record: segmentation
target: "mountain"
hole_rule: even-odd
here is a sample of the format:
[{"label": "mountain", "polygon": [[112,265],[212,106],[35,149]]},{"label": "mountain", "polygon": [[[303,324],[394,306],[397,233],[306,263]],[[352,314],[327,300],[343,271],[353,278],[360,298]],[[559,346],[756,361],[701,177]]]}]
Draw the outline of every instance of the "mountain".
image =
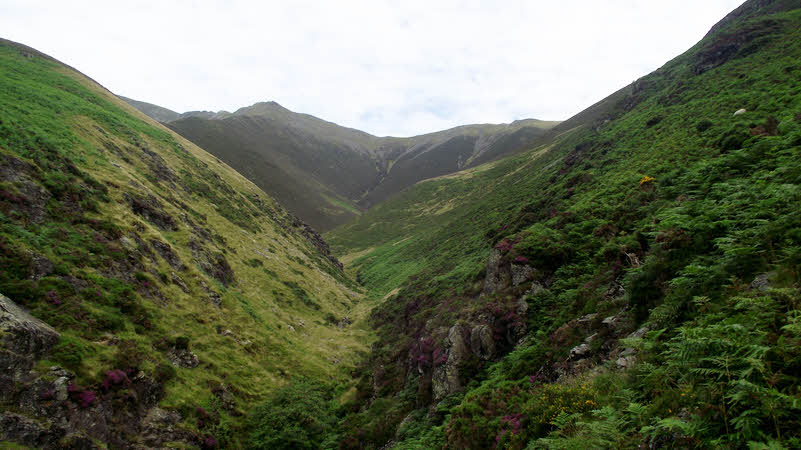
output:
[{"label": "mountain", "polygon": [[530,151],[418,183],[377,205],[354,221],[325,234],[335,252],[366,288],[379,338],[361,369],[352,412],[341,422],[340,448],[511,448],[798,448],[801,444],[798,404],[801,399],[801,333],[798,310],[801,300],[801,95],[801,1],[749,0],[719,23],[698,44],[665,65],[552,129]]},{"label": "mountain", "polygon": [[124,448],[244,446],[247,413],[289,379],[300,375],[319,380],[346,380],[360,353],[369,345],[371,333],[360,324],[358,287],[345,276],[320,236],[229,166],[133,108],[84,75],[25,45],[2,40],[0,49],[0,245],[0,440],[37,448]]},{"label": "mountain", "polygon": [[[0,46],[0,409],[0,439],[6,448],[233,448],[354,449],[801,448],[801,88],[801,0],[749,0],[722,20],[694,46],[663,66],[566,121],[541,132],[528,147],[494,159],[491,144],[460,161],[456,139],[490,135],[495,126],[459,128],[429,135],[418,149],[403,139],[374,137],[264,103],[220,119],[189,117],[176,122],[200,121],[197,130],[218,126],[213,139],[247,139],[271,123],[274,138],[303,149],[317,135],[320,151],[303,153],[311,164],[294,169],[323,178],[325,163],[341,168],[386,162],[388,174],[418,158],[455,170],[398,187],[350,222],[330,230],[323,238],[227,164],[126,104],[87,77],[30,48],[4,40]],[[338,172],[344,190],[358,172]],[[297,164],[288,154],[280,167]]]},{"label": "mountain", "polygon": [[[304,114],[295,113],[274,102],[263,102],[230,113],[184,113],[181,118],[168,121],[167,126],[229,164],[315,228],[324,231],[353,219],[363,211],[422,179],[446,174],[526,149],[554,123],[530,119],[502,125],[470,125],[410,138],[377,137]],[[130,103],[147,114],[149,110]]]},{"label": "mountain", "polygon": [[149,103],[136,100],[121,96],[118,96],[123,100],[135,108],[158,122],[168,122],[180,118],[181,114],[163,107]]}]

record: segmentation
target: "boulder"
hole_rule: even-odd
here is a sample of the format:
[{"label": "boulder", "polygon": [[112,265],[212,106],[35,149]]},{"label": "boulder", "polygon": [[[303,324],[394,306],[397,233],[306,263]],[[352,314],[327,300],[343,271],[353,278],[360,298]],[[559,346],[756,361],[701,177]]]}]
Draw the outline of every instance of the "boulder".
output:
[{"label": "boulder", "polygon": [[495,353],[495,343],[492,330],[488,325],[480,325],[472,329],[470,337],[470,347],[473,354],[485,360],[491,359]]},{"label": "boulder", "polygon": [[771,279],[777,274],[774,272],[759,274],[749,285],[750,289],[759,291],[760,292],[765,292],[771,288]]},{"label": "boulder", "polygon": [[199,366],[199,360],[196,354],[186,349],[171,348],[168,352],[167,355],[168,360],[175,366],[185,368],[193,368]]},{"label": "boulder", "polygon": [[435,400],[439,400],[450,394],[457,392],[463,387],[459,375],[459,369],[462,363],[470,355],[470,348],[464,337],[467,333],[463,325],[456,324],[449,329],[447,341],[449,345],[448,357],[445,363],[435,368],[432,374],[432,390]]},{"label": "boulder", "polygon": [[533,278],[536,273],[535,269],[529,265],[524,265],[512,264],[510,268],[512,283],[513,286],[517,286]]},{"label": "boulder", "polygon": [[491,252],[486,264],[486,272],[483,289],[483,293],[487,294],[495,292],[499,289],[502,284],[500,263],[502,258],[501,252],[497,249],[493,249]]},{"label": "boulder", "polygon": [[570,359],[580,359],[585,357],[589,355],[591,351],[590,345],[585,342],[575,347],[570,350]]},{"label": "boulder", "polygon": [[12,374],[13,378],[19,377],[32,369],[36,361],[45,356],[58,342],[61,336],[52,327],[32,316],[6,297],[0,294],[0,370],[7,374]]}]

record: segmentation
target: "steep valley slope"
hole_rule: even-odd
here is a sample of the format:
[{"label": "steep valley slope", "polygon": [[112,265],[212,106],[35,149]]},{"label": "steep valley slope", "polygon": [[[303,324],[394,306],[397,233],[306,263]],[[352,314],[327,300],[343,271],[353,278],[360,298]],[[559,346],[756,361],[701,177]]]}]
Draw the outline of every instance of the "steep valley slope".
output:
[{"label": "steep valley slope", "polygon": [[[162,125],[151,120],[84,76],[27,47],[0,40],[0,409],[0,441],[37,448],[143,448],[386,449],[801,448],[801,102],[801,0],[747,0],[688,51],[565,122],[464,127],[415,138],[377,138],[264,102],[233,113],[192,112]],[[316,223],[329,243],[280,205],[286,200],[321,212]]]},{"label": "steep valley slope", "polygon": [[319,235],[227,165],[136,110],[78,72],[28,47],[4,40],[0,44],[0,333],[0,440],[34,447],[123,448],[243,446],[241,431],[248,411],[289,378],[300,376],[329,380],[344,379],[370,341],[370,332],[357,323],[358,287],[345,276]]},{"label": "steep valley slope", "polygon": [[442,448],[799,448],[801,381],[801,291],[801,83],[801,1],[750,0],[728,16],[694,47],[650,74],[554,128],[535,148],[512,157],[416,184],[326,235],[335,252],[368,290],[379,339],[361,373],[357,409],[340,423],[343,448]]},{"label": "steep valley slope", "polygon": [[[377,137],[361,131],[340,126],[309,115],[292,112],[274,102],[263,102],[231,112],[189,112],[166,121],[167,126],[229,164],[319,231],[327,231],[358,216],[361,212],[420,180],[450,173],[527,149],[548,129],[557,123],[530,119],[497,125],[471,125],[409,138]],[[122,98],[153,118],[166,117],[157,106]]]}]

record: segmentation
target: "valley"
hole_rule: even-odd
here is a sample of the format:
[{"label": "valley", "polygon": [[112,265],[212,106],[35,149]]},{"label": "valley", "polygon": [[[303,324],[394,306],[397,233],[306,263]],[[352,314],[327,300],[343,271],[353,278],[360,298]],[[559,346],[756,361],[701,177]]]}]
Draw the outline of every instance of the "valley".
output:
[{"label": "valley", "polygon": [[424,135],[406,138],[379,137],[324,121],[315,117],[290,111],[275,102],[258,103],[233,112],[189,112],[179,115],[163,115],[164,108],[128,99],[129,103],[155,118],[164,117],[167,126],[229,164],[312,226],[323,232],[353,219],[367,209],[420,180],[451,173],[524,150],[556,123],[531,119],[498,125],[469,125]]},{"label": "valley", "polygon": [[231,112],[180,112],[117,96],[79,72],[23,44],[0,40],[0,419],[0,448],[275,448],[402,449],[801,448],[801,96],[801,1],[749,0],[726,16],[686,52],[565,121],[523,120],[501,125],[470,125],[414,137],[378,137],[265,102]]}]

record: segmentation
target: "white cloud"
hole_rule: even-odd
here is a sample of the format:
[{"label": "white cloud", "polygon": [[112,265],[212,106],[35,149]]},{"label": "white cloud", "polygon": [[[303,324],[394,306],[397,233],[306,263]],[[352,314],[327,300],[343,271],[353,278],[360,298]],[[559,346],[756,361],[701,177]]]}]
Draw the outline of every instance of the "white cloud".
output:
[{"label": "white cloud", "polygon": [[181,111],[201,109],[232,110],[260,101],[274,100],[289,108],[379,135],[413,135],[467,123],[506,122],[520,118],[565,119],[659,66],[696,43],[709,28],[743,0],[673,0],[665,3],[648,0],[566,0],[559,2],[537,0],[473,1],[442,0],[300,1],[138,1],[84,0],[80,1],[0,0],[0,28],[3,37],[30,45],[77,68],[116,93]]}]

